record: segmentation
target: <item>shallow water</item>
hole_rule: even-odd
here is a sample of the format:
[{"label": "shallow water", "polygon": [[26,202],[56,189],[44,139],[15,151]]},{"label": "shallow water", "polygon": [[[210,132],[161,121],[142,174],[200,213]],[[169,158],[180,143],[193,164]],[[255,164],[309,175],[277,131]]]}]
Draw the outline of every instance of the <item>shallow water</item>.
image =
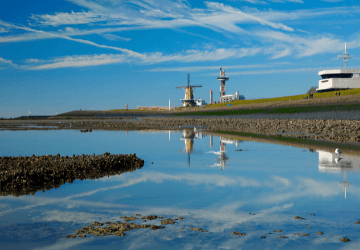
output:
[{"label": "shallow water", "polygon": [[[118,154],[134,153],[146,162],[144,167],[135,171],[94,180],[77,181],[63,185],[59,188],[20,197],[6,196],[0,197],[0,249],[77,249],[84,248],[93,249],[102,247],[132,249],[233,249],[237,248],[254,249],[282,249],[337,248],[358,249],[360,238],[360,225],[355,223],[360,217],[359,205],[360,157],[343,155],[339,157],[332,153],[258,142],[233,140],[191,131],[94,131],[90,133],[81,133],[77,130],[50,131],[0,131],[0,156],[24,156],[54,154],[68,155],[113,153]],[[95,221],[104,222],[124,221],[119,216],[134,216],[135,214],[148,215],[153,214],[170,218],[186,217],[161,230],[140,229],[129,231],[124,237],[112,236],[98,237],[88,234],[86,238],[69,239],[65,237]],[[140,219],[131,222],[138,224],[145,223],[160,225],[160,220],[144,222]],[[191,227],[199,227],[209,232],[190,231]],[[231,234],[234,230],[247,235],[241,237]],[[339,240],[345,236],[352,240],[348,244]],[[300,216],[308,220],[296,220],[294,216]],[[310,236],[294,235],[309,232]],[[279,234],[272,230],[283,230]],[[277,238],[285,235],[289,238]],[[320,230],[324,235],[317,235]]]}]

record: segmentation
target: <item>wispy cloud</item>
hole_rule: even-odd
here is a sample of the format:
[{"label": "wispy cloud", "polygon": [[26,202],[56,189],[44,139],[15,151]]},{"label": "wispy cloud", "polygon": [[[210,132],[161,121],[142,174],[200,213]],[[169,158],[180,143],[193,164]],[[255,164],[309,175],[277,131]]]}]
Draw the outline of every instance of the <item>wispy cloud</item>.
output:
[{"label": "wispy cloud", "polygon": [[[210,51],[189,50],[182,53],[165,55],[161,53],[157,53],[143,54],[139,57],[130,53],[126,54],[111,54],[66,56],[46,61],[35,59],[27,59],[26,62],[31,64],[23,67],[24,69],[35,70],[54,69],[58,68],[79,67],[102,65],[108,64],[136,62],[142,64],[152,64],[171,61],[186,62],[209,61],[215,61],[227,58],[238,58],[255,54],[260,51],[257,49],[218,49]],[[33,63],[37,64],[34,67]]]},{"label": "wispy cloud", "polygon": [[[54,69],[59,68],[79,67],[92,66],[110,64],[122,62],[126,61],[127,57],[123,55],[109,55],[101,54],[103,55],[81,56],[68,56],[47,61],[41,61],[42,63],[41,65],[31,66],[26,66],[25,69],[36,70]],[[28,59],[28,63],[39,63],[40,61],[36,59]]]},{"label": "wispy cloud", "polygon": [[327,2],[333,2],[331,3],[341,2],[345,0],[322,0],[320,1]]},{"label": "wispy cloud", "polygon": [[98,14],[90,12],[78,12],[76,13],[72,11],[71,13],[57,13],[54,15],[45,14],[43,15],[32,15],[31,18],[33,20],[40,25],[47,26],[57,26],[61,25],[80,24],[84,24],[103,21],[107,20],[107,17],[105,17],[100,14]]},{"label": "wispy cloud", "polygon": [[287,69],[280,69],[262,70],[250,71],[246,71],[232,72],[227,74],[230,75],[240,75],[265,74],[271,74],[284,73],[288,73],[307,72],[315,72],[320,70],[324,70],[326,68],[322,68],[318,67],[320,68],[305,68]]},{"label": "wispy cloud", "polygon": [[301,0],[266,0],[268,1],[262,0],[233,0],[233,2],[245,2],[253,4],[260,4],[264,5],[265,4],[269,4],[269,2],[278,3],[285,3],[289,2],[296,3],[305,3]]},{"label": "wispy cloud", "polygon": [[9,31],[3,27],[0,27],[0,33],[5,33]]},{"label": "wispy cloud", "polygon": [[[205,66],[203,67],[181,67],[167,68],[163,67],[159,68],[155,68],[147,70],[145,71],[158,72],[171,72],[176,71],[183,72],[181,71],[191,72],[204,71],[208,70],[211,71],[219,69],[219,66]],[[287,62],[283,62],[281,63],[274,63],[262,64],[242,65],[223,65],[224,68],[229,69],[238,69],[245,68],[243,69],[250,68],[257,68],[270,67],[275,65],[279,65],[290,64]]]},{"label": "wispy cloud", "polygon": [[7,60],[3,58],[0,57],[0,64],[7,64],[13,66],[18,66],[11,61],[12,60]]},{"label": "wispy cloud", "polygon": [[131,41],[131,38],[126,38],[122,37],[112,34],[104,34],[101,36],[108,40],[113,41],[120,41],[118,40],[127,41]]}]

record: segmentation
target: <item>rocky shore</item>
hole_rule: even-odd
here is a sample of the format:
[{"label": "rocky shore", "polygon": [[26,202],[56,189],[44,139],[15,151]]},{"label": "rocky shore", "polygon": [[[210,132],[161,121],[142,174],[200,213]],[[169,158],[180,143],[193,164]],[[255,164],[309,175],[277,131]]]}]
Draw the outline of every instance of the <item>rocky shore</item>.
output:
[{"label": "rocky shore", "polygon": [[66,182],[71,183],[76,179],[97,179],[105,176],[116,175],[126,172],[142,168],[144,164],[144,160],[137,158],[135,154],[127,155],[115,155],[108,153],[100,155],[83,155],[70,157],[57,155],[53,156],[49,155],[42,156],[20,157],[0,157],[0,196],[12,195],[17,196],[32,194],[40,190],[42,191],[57,188]]},{"label": "rocky shore", "polygon": [[176,130],[186,128],[200,127],[209,131],[228,131],[290,137],[338,142],[347,142],[356,143],[360,142],[360,120],[300,119],[252,119],[228,117],[208,117],[204,118],[196,117],[184,117],[180,118],[166,117],[125,118],[119,119],[97,120],[83,120],[61,121],[56,122],[52,121],[29,121],[25,122],[17,121],[0,121],[0,130],[48,130],[69,129],[78,130],[82,132],[91,132],[95,130],[124,130],[128,131],[135,130],[164,129],[169,130]]}]

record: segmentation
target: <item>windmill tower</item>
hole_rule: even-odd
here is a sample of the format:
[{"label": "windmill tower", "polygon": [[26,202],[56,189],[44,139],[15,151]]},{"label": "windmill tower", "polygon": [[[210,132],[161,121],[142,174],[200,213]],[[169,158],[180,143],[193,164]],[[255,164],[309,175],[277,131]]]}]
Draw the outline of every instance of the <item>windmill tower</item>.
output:
[{"label": "windmill tower", "polygon": [[188,85],[186,86],[177,86],[174,88],[180,88],[184,89],[185,93],[185,97],[184,99],[180,99],[182,102],[184,107],[191,107],[195,106],[195,103],[193,95],[193,90],[197,87],[203,87],[201,86],[191,86],[190,83],[190,76],[188,72]]}]

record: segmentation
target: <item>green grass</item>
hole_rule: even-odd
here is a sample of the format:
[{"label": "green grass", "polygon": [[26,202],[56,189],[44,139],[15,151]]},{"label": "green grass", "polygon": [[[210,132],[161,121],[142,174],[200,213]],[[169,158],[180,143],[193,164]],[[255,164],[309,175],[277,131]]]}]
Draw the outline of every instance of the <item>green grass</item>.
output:
[{"label": "green grass", "polygon": [[[237,105],[256,104],[261,103],[278,102],[294,100],[301,100],[310,95],[306,94],[302,94],[304,95],[287,96],[283,97],[269,98],[262,99],[246,100],[239,100],[231,102],[230,103],[233,106],[233,105]],[[332,97],[335,96],[335,91],[331,91],[333,92],[315,93],[313,95],[313,99],[320,98]],[[341,96],[352,95],[360,95],[360,88],[358,89],[352,89],[339,91],[341,92]],[[224,107],[227,106],[228,103],[223,103],[221,104],[204,105],[205,108]]]},{"label": "green grass", "polygon": [[276,108],[266,109],[258,109],[236,110],[213,111],[201,112],[197,112],[185,113],[175,114],[176,116],[187,115],[207,115],[211,116],[214,115],[218,116],[227,115],[237,115],[254,114],[258,113],[267,114],[273,114],[277,113],[286,114],[284,113],[290,114],[303,112],[332,111],[356,110],[360,110],[360,104],[353,104],[349,105],[340,105],[318,106],[295,107]]},{"label": "green grass", "polygon": [[[213,132],[231,135],[244,136],[256,138],[267,139],[273,139],[278,141],[291,142],[305,143],[305,144],[322,146],[335,147],[339,147],[339,144],[335,142],[329,142],[319,141],[308,139],[301,139],[290,137],[279,137],[270,135],[270,136],[255,134],[238,132],[224,131],[213,131]],[[358,146],[347,144],[341,144],[341,148],[343,148],[355,150],[360,150],[360,146]]]}]

